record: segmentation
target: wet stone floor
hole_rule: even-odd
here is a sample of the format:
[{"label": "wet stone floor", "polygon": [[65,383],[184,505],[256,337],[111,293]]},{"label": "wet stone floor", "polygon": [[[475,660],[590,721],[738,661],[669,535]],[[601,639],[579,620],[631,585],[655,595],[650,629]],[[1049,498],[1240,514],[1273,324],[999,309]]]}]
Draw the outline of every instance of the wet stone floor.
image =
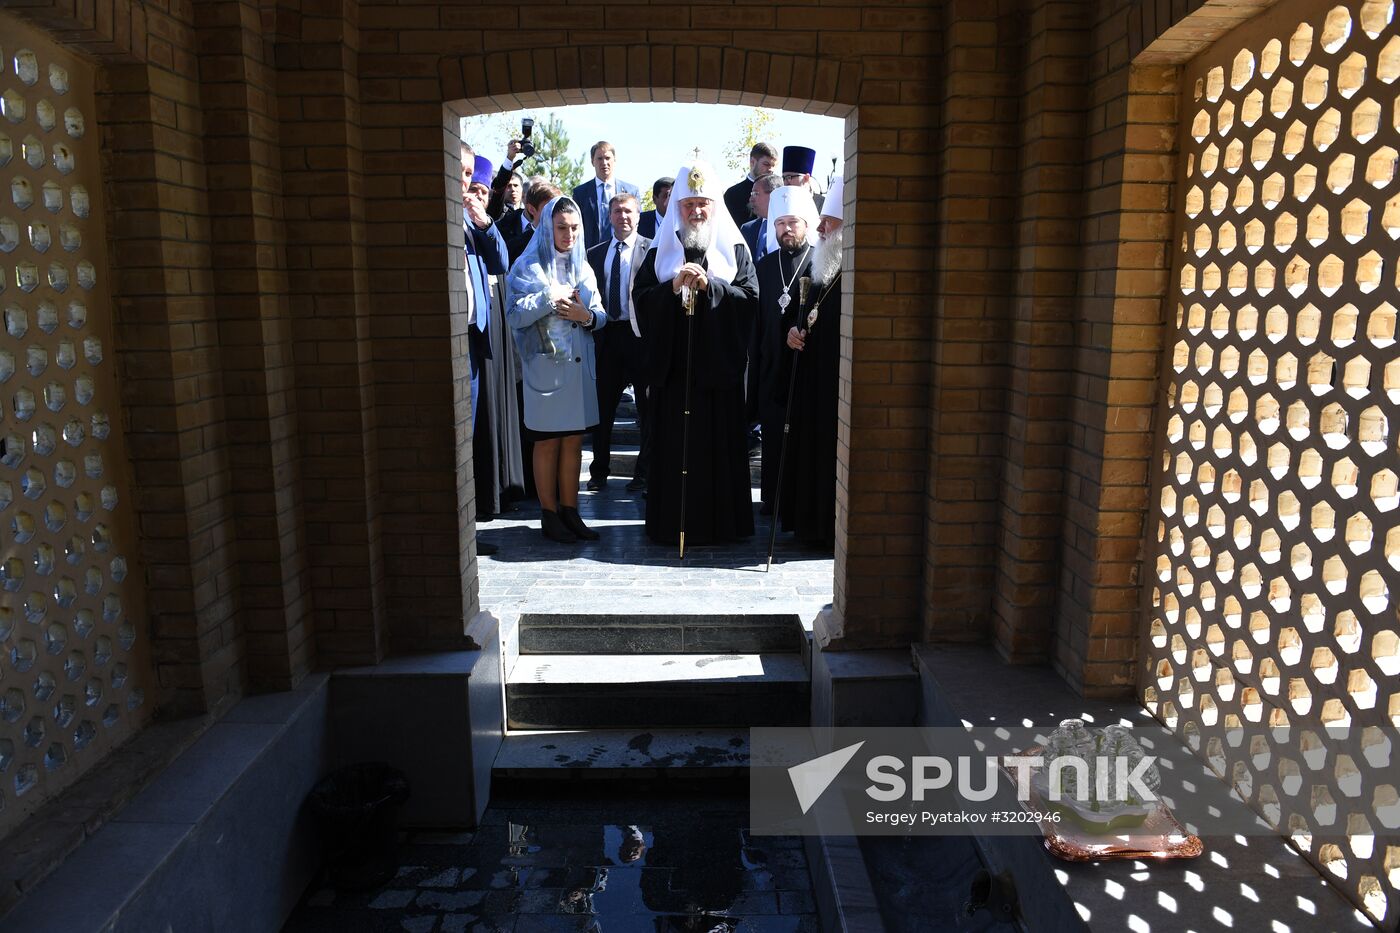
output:
[{"label": "wet stone floor", "polygon": [[315,880],[283,930],[289,933],[356,933],[362,931],[549,933],[816,933],[820,930],[801,838],[749,836],[747,800],[742,795],[651,799],[635,795],[627,799],[532,797],[493,801],[477,831],[465,833],[408,833],[400,845],[398,875],[375,892],[339,893]]}]

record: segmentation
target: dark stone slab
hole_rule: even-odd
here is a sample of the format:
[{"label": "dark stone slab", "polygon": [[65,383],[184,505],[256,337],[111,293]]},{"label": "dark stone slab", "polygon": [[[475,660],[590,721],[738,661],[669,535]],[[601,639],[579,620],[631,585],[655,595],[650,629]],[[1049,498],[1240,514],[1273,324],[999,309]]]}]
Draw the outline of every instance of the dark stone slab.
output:
[{"label": "dark stone slab", "polygon": [[656,729],[652,730],[591,730],[571,732],[515,733],[507,737],[492,769],[497,780],[664,780],[746,778],[749,760],[747,730]]},{"label": "dark stone slab", "polygon": [[809,690],[803,683],[751,684],[652,684],[630,685],[510,684],[507,688],[508,723],[513,729],[590,728],[640,728],[650,726],[703,727],[760,726],[793,726],[806,724],[809,713]]},{"label": "dark stone slab", "polygon": [[[275,929],[289,913],[310,877],[319,855],[303,804],[308,790],[329,768],[326,681],[321,677],[293,701],[256,704],[243,721],[217,722],[111,821],[101,828],[0,922],[0,930],[33,933],[99,930],[116,933],[174,930],[228,929],[232,917],[242,929]],[[281,710],[284,720],[272,723],[274,709]]]},{"label": "dark stone slab", "polygon": [[794,615],[735,615],[525,614],[519,618],[519,645],[521,654],[618,654],[735,652],[740,653],[799,651],[804,638],[800,619]]},{"label": "dark stone slab", "polygon": [[474,826],[489,798],[490,766],[501,743],[500,645],[496,622],[488,613],[480,613],[466,631],[482,648],[476,651],[456,651],[391,659],[377,666],[336,671],[331,680],[336,751],[338,762],[385,761],[406,773],[413,791],[400,816],[405,825],[440,828]]}]

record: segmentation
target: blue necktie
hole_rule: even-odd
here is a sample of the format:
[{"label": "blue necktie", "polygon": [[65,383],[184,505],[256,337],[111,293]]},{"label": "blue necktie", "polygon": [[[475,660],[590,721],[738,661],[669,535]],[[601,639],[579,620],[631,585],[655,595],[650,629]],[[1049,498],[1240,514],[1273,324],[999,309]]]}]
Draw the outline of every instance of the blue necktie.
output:
[{"label": "blue necktie", "polygon": [[766,218],[761,220],[756,239],[756,260],[764,257],[767,251],[766,234]]},{"label": "blue necktie", "polygon": [[624,243],[618,241],[612,260],[610,272],[608,295],[607,315],[610,322],[619,320],[622,312],[621,293],[620,284],[622,276],[621,265],[621,255],[624,248]]},{"label": "blue necktie", "polygon": [[599,232],[600,238],[607,238],[611,231],[608,205],[609,201],[606,186],[599,184],[600,204],[599,212],[600,216]]},{"label": "blue necktie", "polygon": [[489,309],[490,295],[484,267],[476,251],[472,235],[469,230],[466,237],[466,255],[468,287],[473,290],[473,323],[482,334],[488,331],[490,313]]}]

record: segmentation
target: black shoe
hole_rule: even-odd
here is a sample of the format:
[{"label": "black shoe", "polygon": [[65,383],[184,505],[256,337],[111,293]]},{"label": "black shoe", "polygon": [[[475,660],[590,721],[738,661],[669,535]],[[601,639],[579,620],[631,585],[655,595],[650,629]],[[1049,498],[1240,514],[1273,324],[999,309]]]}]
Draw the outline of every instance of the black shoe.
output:
[{"label": "black shoe", "polygon": [[590,541],[600,540],[600,535],[586,526],[576,508],[566,507],[561,507],[559,514],[563,524],[566,528],[580,539]]},{"label": "black shoe", "polygon": [[635,478],[625,486],[627,492],[637,492],[646,490],[647,483],[645,478]]},{"label": "black shoe", "polygon": [[477,544],[478,556],[492,556],[498,553],[499,549],[498,545],[488,543],[478,539]]},{"label": "black shoe", "polygon": [[606,484],[606,480],[593,477],[586,482],[586,488],[590,491],[599,491],[605,488]]},{"label": "black shoe", "polygon": [[577,536],[566,526],[557,512],[541,509],[541,530],[546,538],[559,543],[572,544],[577,542]]}]

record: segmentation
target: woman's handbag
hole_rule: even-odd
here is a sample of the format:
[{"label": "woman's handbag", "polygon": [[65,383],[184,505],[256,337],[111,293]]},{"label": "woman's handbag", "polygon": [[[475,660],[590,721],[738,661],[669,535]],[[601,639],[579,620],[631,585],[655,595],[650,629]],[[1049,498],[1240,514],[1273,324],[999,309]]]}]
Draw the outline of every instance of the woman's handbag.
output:
[{"label": "woman's handbag", "polygon": [[536,332],[538,345],[537,353],[553,361],[560,362],[567,361],[572,353],[570,335],[573,328],[573,323],[552,312],[537,320],[533,325]]}]

